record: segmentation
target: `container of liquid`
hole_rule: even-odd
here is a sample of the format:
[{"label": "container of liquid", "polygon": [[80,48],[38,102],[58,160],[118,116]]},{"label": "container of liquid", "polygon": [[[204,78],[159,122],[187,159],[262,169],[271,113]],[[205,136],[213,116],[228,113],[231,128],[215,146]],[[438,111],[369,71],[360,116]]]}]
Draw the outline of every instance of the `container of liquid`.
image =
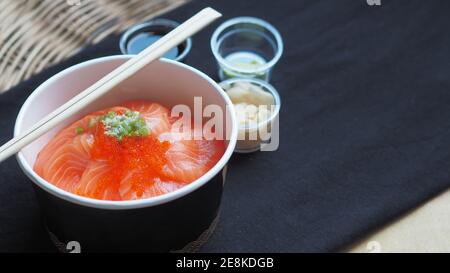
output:
[{"label": "container of liquid", "polygon": [[[120,40],[120,49],[123,54],[128,55],[133,55],[138,54],[150,45],[175,28],[180,24],[176,22],[166,19],[155,19],[150,21],[149,21],[133,26],[123,33]],[[192,46],[192,39],[189,38],[178,46],[168,51],[163,57],[177,61],[184,62]]]},{"label": "container of liquid", "polygon": [[257,78],[268,82],[273,68],[280,58],[283,51],[283,42],[280,34],[272,25],[265,21],[258,18],[250,17],[236,17],[225,22],[216,29],[211,39],[211,49],[217,61],[218,67],[218,73],[220,80],[232,78]]}]

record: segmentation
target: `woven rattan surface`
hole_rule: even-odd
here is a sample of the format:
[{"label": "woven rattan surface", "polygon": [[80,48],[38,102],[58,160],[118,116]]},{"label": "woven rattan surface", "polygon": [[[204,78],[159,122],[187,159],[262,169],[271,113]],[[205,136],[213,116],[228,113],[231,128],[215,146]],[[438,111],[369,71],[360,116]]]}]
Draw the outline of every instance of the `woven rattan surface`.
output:
[{"label": "woven rattan surface", "polygon": [[90,43],[96,43],[111,33],[120,31],[135,23],[147,20],[182,4],[188,0],[0,0],[0,94],[20,82],[50,65],[58,62],[77,52],[81,48]]}]

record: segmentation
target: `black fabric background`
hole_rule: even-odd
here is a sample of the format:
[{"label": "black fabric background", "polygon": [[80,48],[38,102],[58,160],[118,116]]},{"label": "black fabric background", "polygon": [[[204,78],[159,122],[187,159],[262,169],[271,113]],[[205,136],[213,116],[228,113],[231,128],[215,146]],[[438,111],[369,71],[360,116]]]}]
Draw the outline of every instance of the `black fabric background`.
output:
[{"label": "black fabric background", "polygon": [[[280,30],[285,42],[285,52],[274,72],[272,82],[282,97],[282,108],[280,117],[281,145],[277,152],[234,155],[230,163],[227,182],[223,198],[221,219],[216,231],[210,240],[201,250],[207,252],[227,252],[238,251],[261,252],[334,251],[418,205],[450,186],[450,82],[448,75],[450,68],[449,1],[396,0],[382,0],[382,6],[368,6],[366,0],[330,1],[217,0],[193,2],[163,16],[182,22],[202,7],[210,5],[223,13],[225,17],[194,37],[193,47],[187,63],[216,78],[216,67],[209,45],[209,39],[216,26],[227,18],[244,15],[261,17],[271,22]],[[0,251],[55,251],[42,227],[38,207],[31,187],[13,158],[0,165]],[[14,121],[21,105],[29,94],[43,81],[64,68],[91,58],[118,53],[118,37],[111,37],[95,47],[89,47],[74,57],[30,79],[0,97],[0,139],[2,143],[12,136]]]}]

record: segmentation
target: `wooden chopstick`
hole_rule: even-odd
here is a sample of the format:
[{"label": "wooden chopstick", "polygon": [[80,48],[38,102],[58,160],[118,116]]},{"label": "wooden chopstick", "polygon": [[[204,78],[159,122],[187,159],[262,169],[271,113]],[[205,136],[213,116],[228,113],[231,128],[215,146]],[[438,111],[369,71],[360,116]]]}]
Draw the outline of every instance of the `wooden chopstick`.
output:
[{"label": "wooden chopstick", "polygon": [[44,134],[69,117],[77,112],[109,91],[123,81],[127,79],[148,64],[162,56],[169,50],[178,45],[191,36],[221,16],[221,14],[213,9],[208,7],[202,10],[148,47],[140,53],[120,66],[77,95],[38,122],[24,133],[10,140],[0,147],[0,162],[18,152],[24,147]]}]

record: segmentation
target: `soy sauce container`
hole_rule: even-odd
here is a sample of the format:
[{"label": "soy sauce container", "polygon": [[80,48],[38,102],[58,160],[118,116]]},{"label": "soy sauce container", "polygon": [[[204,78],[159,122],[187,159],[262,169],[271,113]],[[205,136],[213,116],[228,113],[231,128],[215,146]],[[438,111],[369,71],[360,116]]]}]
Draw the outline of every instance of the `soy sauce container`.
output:
[{"label": "soy sauce container", "polygon": [[[168,19],[154,19],[131,27],[122,34],[120,41],[120,49],[123,55],[135,55],[139,53],[175,28],[179,26],[179,23]],[[192,39],[189,38],[176,47],[168,51],[163,57],[166,58],[177,61],[184,62],[192,46]]]}]

